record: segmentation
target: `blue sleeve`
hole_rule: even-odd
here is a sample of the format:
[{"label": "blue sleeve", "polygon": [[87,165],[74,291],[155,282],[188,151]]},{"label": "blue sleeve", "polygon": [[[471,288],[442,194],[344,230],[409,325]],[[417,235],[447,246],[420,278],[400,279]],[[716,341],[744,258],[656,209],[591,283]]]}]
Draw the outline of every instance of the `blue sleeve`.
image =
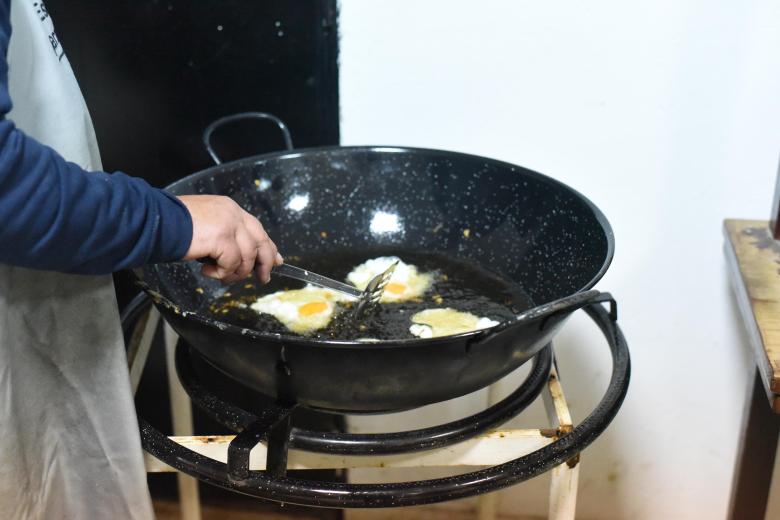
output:
[{"label": "blue sleeve", "polygon": [[152,187],[143,180],[120,173],[87,172],[75,164],[66,161],[54,151],[24,134],[6,116],[11,108],[8,86],[7,48],[10,37],[9,0],[0,1],[0,263],[71,273],[102,274],[151,263],[179,260],[187,253],[192,237],[192,222],[189,212],[177,198]]}]

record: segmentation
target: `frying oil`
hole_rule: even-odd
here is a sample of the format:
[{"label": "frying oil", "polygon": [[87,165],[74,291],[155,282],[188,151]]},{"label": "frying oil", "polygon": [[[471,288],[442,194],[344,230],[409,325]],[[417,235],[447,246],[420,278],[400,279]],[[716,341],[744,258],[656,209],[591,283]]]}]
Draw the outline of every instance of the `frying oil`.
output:
[{"label": "frying oil", "polygon": [[[419,272],[433,274],[433,282],[427,292],[419,297],[400,302],[384,303],[356,323],[352,318],[352,304],[339,305],[339,312],[326,327],[308,334],[312,339],[337,339],[348,340],[366,338],[379,340],[410,339],[415,337],[409,332],[412,316],[422,310],[437,308],[450,308],[501,322],[511,318],[515,315],[535,305],[519,286],[473,263],[456,259],[441,253],[397,250],[354,250],[350,251],[324,253],[319,255],[286,257],[287,262],[337,280],[345,280],[350,271],[367,260],[382,256],[398,256],[403,262],[416,266]],[[278,291],[303,288],[303,283],[277,276],[267,286],[248,279],[233,285],[220,297],[209,304],[209,310],[218,320],[246,328],[286,335],[295,335],[273,316],[259,313],[248,307],[259,298]]]}]

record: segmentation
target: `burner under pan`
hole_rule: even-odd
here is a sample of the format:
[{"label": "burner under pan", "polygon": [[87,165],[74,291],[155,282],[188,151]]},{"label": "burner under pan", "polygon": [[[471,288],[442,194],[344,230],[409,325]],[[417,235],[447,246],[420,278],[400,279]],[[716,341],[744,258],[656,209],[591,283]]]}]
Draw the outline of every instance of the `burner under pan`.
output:
[{"label": "burner under pan", "polygon": [[[279,502],[321,507],[358,508],[407,506],[451,500],[494,491],[532,478],[574,457],[591,443],[605,430],[620,408],[628,387],[630,363],[626,342],[616,323],[616,307],[613,301],[611,313],[598,303],[584,309],[602,331],[612,354],[613,368],[609,385],[601,401],[583,422],[550,444],[529,454],[499,465],[451,477],[409,482],[377,484],[353,484],[303,480],[287,475],[287,453],[290,448],[317,453],[345,455],[373,455],[406,453],[437,448],[460,442],[496,427],[514,417],[535,400],[546,383],[554,361],[551,345],[544,348],[534,359],[530,374],[519,387],[502,401],[474,415],[442,425],[404,432],[372,434],[333,433],[308,430],[295,426],[295,413],[301,408],[293,403],[278,403],[250,412],[217,395],[208,388],[208,381],[196,367],[203,361],[181,340],[176,351],[176,365],[180,380],[193,402],[219,423],[237,433],[227,449],[227,464],[204,456],[171,440],[139,416],[143,446],[149,453],[171,466],[205,482],[242,493]],[[141,295],[125,311],[122,322],[126,332],[131,330],[141,314],[150,307],[148,299]],[[261,441],[268,445],[265,471],[250,470],[249,453]]]}]

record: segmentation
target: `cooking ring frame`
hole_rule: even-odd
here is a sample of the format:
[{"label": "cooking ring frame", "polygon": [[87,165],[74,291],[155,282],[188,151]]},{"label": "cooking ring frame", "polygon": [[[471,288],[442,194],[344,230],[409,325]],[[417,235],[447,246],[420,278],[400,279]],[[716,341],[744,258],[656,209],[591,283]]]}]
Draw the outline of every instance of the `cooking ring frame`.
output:
[{"label": "cooking ring frame", "polygon": [[[616,304],[612,299],[610,312],[597,302],[583,308],[605,336],[612,356],[612,372],[608,386],[600,402],[581,423],[549,445],[516,459],[491,467],[450,477],[398,483],[365,484],[313,481],[291,478],[286,475],[286,460],[288,447],[333,454],[368,454],[395,453],[427,449],[457,442],[483,430],[469,430],[468,422],[490,423],[485,429],[508,420],[533,401],[537,380],[541,379],[540,391],[549,372],[552,355],[551,345],[536,356],[531,373],[519,389],[499,403],[473,416],[433,428],[389,434],[331,434],[292,428],[290,418],[295,406],[272,406],[255,416],[217,398],[198,383],[187,370],[187,349],[180,343],[177,349],[177,366],[182,382],[194,401],[222,424],[239,433],[229,446],[227,464],[206,457],[182,446],[161,433],[139,415],[142,445],[147,452],[176,469],[212,485],[269,500],[306,506],[341,508],[369,508],[411,506],[464,498],[501,489],[535,477],[572,458],[589,445],[603,432],[617,413],[626,394],[630,377],[630,357],[625,339],[616,322]],[[263,471],[249,471],[249,452],[261,439],[269,442],[267,469]],[[123,312],[122,322],[126,333],[150,303],[147,296],[141,294]],[[421,441],[421,432],[443,434],[442,440]],[[498,417],[503,418],[495,424],[488,420]]]}]

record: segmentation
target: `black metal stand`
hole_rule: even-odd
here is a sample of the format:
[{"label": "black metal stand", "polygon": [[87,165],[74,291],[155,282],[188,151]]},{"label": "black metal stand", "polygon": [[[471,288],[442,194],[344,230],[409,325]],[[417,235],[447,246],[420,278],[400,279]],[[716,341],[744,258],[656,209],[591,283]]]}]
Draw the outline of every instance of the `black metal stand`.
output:
[{"label": "black metal stand", "polygon": [[[358,434],[315,431],[292,427],[289,436],[289,446],[301,450],[333,454],[356,455],[371,455],[405,453],[444,447],[472,437],[497,426],[516,416],[535,400],[545,385],[552,364],[552,349],[548,346],[536,356],[530,374],[518,389],[502,401],[477,414],[445,424],[411,431],[380,434]],[[196,355],[181,339],[176,352],[176,365],[181,383],[194,403],[222,425],[242,435],[247,430],[254,430],[257,424],[267,429],[278,418],[293,415],[296,405],[286,407],[279,405],[263,410],[262,416],[257,416],[217,397],[199,382],[192,366],[190,356]],[[261,440],[266,440],[267,435],[263,435]]]},{"label": "black metal stand", "polygon": [[[143,447],[151,454],[173,467],[208,483],[269,500],[310,506],[351,508],[408,506],[463,498],[504,488],[536,476],[572,458],[597,438],[614,418],[626,394],[630,371],[629,353],[623,335],[614,320],[615,315],[597,303],[584,309],[605,334],[612,355],[613,371],[607,391],[592,413],[569,433],[547,446],[510,462],[453,477],[401,483],[371,484],[352,484],[301,480],[286,476],[287,449],[291,448],[335,454],[386,454],[430,449],[458,442],[498,425],[516,415],[535,399],[547,379],[552,361],[552,349],[548,346],[535,358],[532,372],[518,390],[499,403],[476,415],[440,426],[398,433],[361,435],[344,433],[315,432],[292,427],[291,420],[296,406],[273,406],[256,416],[216,397],[197,381],[192,370],[189,349],[180,344],[177,349],[177,369],[183,385],[195,403],[224,425],[239,433],[229,446],[227,464],[205,457],[174,442],[139,417]],[[267,471],[250,471],[249,466],[249,451],[264,439],[268,444]]]}]

